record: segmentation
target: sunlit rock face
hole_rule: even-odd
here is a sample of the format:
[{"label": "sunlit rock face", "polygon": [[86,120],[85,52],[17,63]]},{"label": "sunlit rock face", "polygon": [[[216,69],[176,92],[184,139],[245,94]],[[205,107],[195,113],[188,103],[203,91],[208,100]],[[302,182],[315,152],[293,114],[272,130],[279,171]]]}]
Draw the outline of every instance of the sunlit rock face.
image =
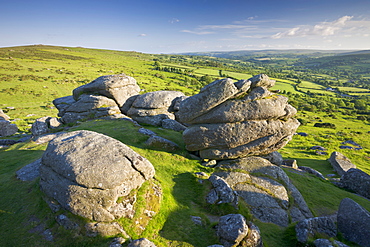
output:
[{"label": "sunlit rock face", "polygon": [[269,91],[270,87],[274,86],[275,81],[269,79],[267,75],[261,74],[246,80],[241,80],[234,83],[230,78],[215,81],[201,89],[199,93],[182,101],[180,104],[179,110],[176,114],[177,120],[189,126],[183,133],[186,148],[190,151],[198,151],[202,158],[221,160],[222,159],[232,159],[249,156],[264,155],[271,153],[285,146],[291,139],[299,125],[299,122],[293,118],[297,111],[295,108],[288,104],[288,98]]}]

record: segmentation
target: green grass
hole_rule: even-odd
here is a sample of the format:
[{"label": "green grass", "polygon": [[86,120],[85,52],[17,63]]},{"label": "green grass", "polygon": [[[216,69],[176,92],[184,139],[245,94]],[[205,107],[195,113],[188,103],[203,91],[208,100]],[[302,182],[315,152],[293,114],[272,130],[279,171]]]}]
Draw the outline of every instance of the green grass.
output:
[{"label": "green grass", "polygon": [[[189,81],[190,76],[154,70],[153,61],[154,55],[140,53],[65,47],[32,46],[26,47],[0,48],[0,105],[15,122],[22,132],[29,133],[30,126],[36,118],[47,116],[56,116],[57,112],[51,103],[53,99],[71,94],[73,89],[91,81],[101,75],[124,73],[134,77],[142,89],[142,93],[159,90],[178,90],[190,95],[196,93],[201,85],[198,81]],[[193,172],[203,171],[210,175],[214,170],[200,166],[199,161],[192,159],[186,150],[180,133],[149,126],[145,127],[178,144],[181,149],[174,153],[149,148],[145,143],[148,137],[137,132],[138,128],[128,121],[114,121],[94,120],[72,127],[70,131],[84,129],[102,133],[121,141],[151,161],[156,171],[155,182],[162,186],[163,196],[159,211],[149,223],[142,233],[136,226],[128,231],[134,238],[145,237],[151,240],[158,246],[188,246],[203,247],[217,243],[214,229],[215,223],[210,216],[216,217],[229,213],[240,212],[259,226],[266,246],[297,246],[293,224],[285,228],[253,219],[245,205],[241,205],[238,212],[229,205],[207,205],[204,199],[209,189],[209,183],[199,183]],[[0,246],[51,246],[40,235],[31,231],[42,222],[54,232],[54,246],[107,246],[111,239],[107,238],[89,238],[71,233],[57,224],[39,189],[38,181],[24,182],[15,179],[15,172],[25,165],[41,157],[46,146],[29,142],[17,144],[5,150],[0,150],[0,223],[3,227]],[[299,127],[298,132],[308,132],[308,137],[295,135],[290,143],[279,151],[285,159],[296,159],[299,165],[309,166],[321,172],[325,176],[334,172],[327,160],[331,152],[340,151],[362,170],[370,174],[369,158],[370,160],[370,122],[357,120],[355,115],[345,115],[339,112],[330,114],[319,112],[299,112],[296,117],[306,120],[307,124]],[[321,180],[311,175],[302,175],[293,173],[286,169],[287,174],[305,198],[306,202],[315,216],[330,214],[336,211],[341,200],[346,197],[351,198],[370,210],[369,201],[336,187],[329,182]],[[296,82],[288,79],[272,78],[276,80],[276,85],[271,89],[278,89],[298,95],[306,94],[295,90]],[[219,68],[201,68],[172,64],[168,66],[186,69],[194,69],[194,75],[201,76],[206,74],[219,78]],[[307,81],[302,81],[297,89],[328,95],[321,98],[334,96],[324,90],[323,86]],[[341,141],[352,140],[363,146],[363,150],[340,150]],[[248,79],[253,75],[234,72],[222,69],[222,73],[238,79]],[[143,198],[149,186],[147,183],[139,193],[139,212],[147,206]],[[319,121],[336,124],[336,129],[318,128],[312,126]],[[121,225],[130,226],[136,221],[145,221],[141,214],[137,214],[133,220],[120,220]],[[326,147],[328,155],[318,155],[309,148],[315,145]],[[199,216],[203,218],[204,226],[197,226],[191,220],[191,216]],[[158,207],[157,202],[153,201],[151,207]],[[9,106],[14,106],[15,110],[5,109]]]}]

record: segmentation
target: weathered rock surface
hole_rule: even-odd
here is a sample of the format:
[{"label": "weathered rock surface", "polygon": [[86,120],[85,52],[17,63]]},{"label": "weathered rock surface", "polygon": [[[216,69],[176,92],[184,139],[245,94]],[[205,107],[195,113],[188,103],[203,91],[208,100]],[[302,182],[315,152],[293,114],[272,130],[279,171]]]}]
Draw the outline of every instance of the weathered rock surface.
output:
[{"label": "weathered rock surface", "polygon": [[173,91],[156,91],[154,92],[150,92],[136,97],[132,104],[131,108],[127,111],[127,115],[135,120],[140,123],[144,123],[153,125],[158,126],[162,126],[162,120],[166,119],[170,119],[174,120],[175,118],[173,106],[175,104],[174,101],[179,98],[184,96],[183,92]]},{"label": "weathered rock surface", "polygon": [[[215,169],[220,168],[220,171],[217,170],[213,175],[220,177],[229,185],[231,189],[249,205],[252,214],[258,219],[265,222],[270,222],[282,226],[288,226],[290,217],[293,222],[312,217],[311,213],[301,194],[291,182],[289,178],[281,168],[260,157],[248,157],[240,159],[220,161]],[[292,199],[288,199],[290,194]]]},{"label": "weathered rock surface", "polygon": [[340,186],[342,187],[350,190],[369,199],[370,199],[370,175],[358,169],[352,168],[351,167],[340,179]]},{"label": "weathered rock surface", "polygon": [[144,143],[152,148],[172,152],[177,150],[181,148],[175,143],[169,140],[159,136],[153,135]]},{"label": "weathered rock surface", "polygon": [[141,239],[134,240],[126,247],[156,247],[156,245],[152,242],[149,240],[145,238],[141,238]]},{"label": "weathered rock surface", "polygon": [[2,120],[2,117],[0,120],[0,137],[4,137],[14,135],[18,130],[18,128],[16,124],[12,124],[11,122],[6,120]]},{"label": "weathered rock surface", "polygon": [[78,100],[71,104],[63,110],[64,114],[60,111],[59,114],[61,117],[61,121],[65,123],[70,123],[75,122],[81,120],[97,118],[121,113],[115,101],[104,96],[82,94],[78,99]]},{"label": "weathered rock surface", "polygon": [[142,183],[154,176],[154,169],[151,163],[147,160],[122,143],[110,137],[90,131],[76,131],[63,134],[50,141],[48,146],[42,157],[42,164],[40,168],[40,186],[47,196],[54,199],[59,202],[62,207],[77,215],[96,221],[111,221],[117,218],[124,217],[131,210],[132,205],[117,202],[118,197],[128,196],[132,190],[140,187]]},{"label": "weathered rock surface", "polygon": [[237,214],[230,214],[221,217],[217,228],[217,234],[219,237],[221,243],[226,247],[236,246],[247,236],[248,232],[248,226],[246,220],[243,215]]},{"label": "weathered rock surface", "polygon": [[340,176],[344,175],[345,172],[352,168],[356,168],[356,164],[355,166],[347,157],[342,154],[338,152],[333,152],[328,160],[334,169],[338,174]]},{"label": "weathered rock surface", "polygon": [[96,94],[104,96],[114,100],[117,103],[118,107],[122,107],[125,102],[132,96],[139,94],[140,90],[139,86],[137,84],[135,79],[131,77],[124,74],[119,74],[115,75],[108,75],[99,77],[93,81],[85,85],[79,87],[73,90],[73,97],[76,102],[82,94]]},{"label": "weathered rock surface", "polygon": [[23,167],[16,172],[17,178],[23,181],[31,181],[39,177],[39,168],[41,165],[41,159],[39,159]]},{"label": "weathered rock surface", "polygon": [[348,198],[346,198],[341,201],[338,212],[337,217],[337,221],[338,231],[342,233],[343,237],[347,240],[351,241],[365,247],[370,247],[370,213],[354,201]]},{"label": "weathered rock surface", "polygon": [[226,182],[225,180],[218,176],[213,174],[209,177],[209,181],[211,181],[213,188],[207,196],[206,201],[207,199],[207,203],[211,204],[228,203],[232,203],[236,205],[237,203],[237,196],[231,188]]},{"label": "weathered rock surface", "polygon": [[349,246],[339,241],[335,240],[334,239],[332,243],[330,240],[326,239],[316,239],[314,242],[315,247],[349,247]]},{"label": "weathered rock surface", "polygon": [[292,129],[294,130],[299,126],[299,122],[294,119],[290,119],[287,121],[273,120],[250,121],[238,123],[208,124],[204,125],[193,125],[188,127],[183,133],[184,141],[186,144],[186,148],[190,151],[200,151],[201,158],[214,159],[231,159],[248,156],[259,155],[266,155],[283,147],[291,140],[292,134]]},{"label": "weathered rock surface", "polygon": [[94,222],[90,223],[87,223],[85,226],[87,236],[94,237],[99,236],[97,235],[109,237],[107,236],[113,236],[119,234],[121,234],[125,236],[128,236],[124,229],[116,222],[108,223],[102,222],[92,223]]},{"label": "weathered rock surface", "polygon": [[244,80],[233,83],[231,79],[226,79],[218,80],[202,88],[199,93],[182,101],[179,110],[176,114],[177,120],[190,126],[183,133],[184,140],[186,147],[189,151],[199,151],[200,157],[208,159],[231,159],[249,156],[260,156],[269,154],[285,146],[291,139],[299,125],[298,121],[292,118],[296,113],[296,109],[287,103],[288,99],[283,96],[276,96],[267,89],[274,85],[274,81],[270,80],[267,75],[258,75],[248,80]]},{"label": "weathered rock surface", "polygon": [[297,240],[302,243],[306,242],[311,238],[318,234],[327,236],[328,238],[335,237],[337,234],[337,227],[335,223],[335,219],[332,217],[313,217],[315,218],[311,218],[303,220],[297,223],[295,227]]},{"label": "weathered rock surface", "polygon": [[62,124],[58,118],[52,117],[43,117],[35,120],[35,121],[32,125],[31,130],[32,134],[34,137],[39,136],[46,134],[50,132],[50,129],[54,129],[57,128],[62,125]]},{"label": "weathered rock surface", "polygon": [[171,119],[163,119],[161,124],[162,128],[169,129],[179,132],[184,131],[186,128],[187,127],[180,123],[175,120]]}]

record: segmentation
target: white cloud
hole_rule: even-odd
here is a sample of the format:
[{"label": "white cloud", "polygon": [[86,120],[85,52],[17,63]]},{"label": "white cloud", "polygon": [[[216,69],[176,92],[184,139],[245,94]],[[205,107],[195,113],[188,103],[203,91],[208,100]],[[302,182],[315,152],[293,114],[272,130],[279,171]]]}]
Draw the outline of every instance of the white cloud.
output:
[{"label": "white cloud", "polygon": [[304,25],[292,28],[282,32],[279,32],[271,36],[271,38],[276,39],[284,38],[289,37],[294,37],[317,36],[330,36],[342,31],[351,26],[352,25],[348,25],[351,20],[354,16],[344,16],[332,22],[322,22],[318,24],[311,26],[313,25]]},{"label": "white cloud", "polygon": [[146,37],[148,35],[144,33],[137,35],[140,37]]},{"label": "white cloud", "polygon": [[203,31],[197,30],[199,31],[185,30],[181,30],[181,32],[189,33],[194,34],[201,35],[205,35],[215,33],[213,32],[207,31]]}]

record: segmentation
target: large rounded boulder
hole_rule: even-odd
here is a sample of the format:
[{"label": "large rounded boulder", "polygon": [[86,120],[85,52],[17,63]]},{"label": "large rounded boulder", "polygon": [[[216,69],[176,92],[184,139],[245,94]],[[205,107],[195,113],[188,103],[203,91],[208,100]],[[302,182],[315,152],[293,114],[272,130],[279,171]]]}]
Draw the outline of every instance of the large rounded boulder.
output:
[{"label": "large rounded boulder", "polygon": [[40,186],[47,196],[54,199],[64,208],[70,211],[74,214],[99,222],[104,221],[112,221],[117,218],[133,216],[133,204],[135,201],[135,197],[131,192],[140,187],[146,181],[154,177],[155,171],[153,165],[146,159],[121,142],[105,135],[90,131],[81,130],[60,135],[51,141],[43,155],[40,170]]}]

